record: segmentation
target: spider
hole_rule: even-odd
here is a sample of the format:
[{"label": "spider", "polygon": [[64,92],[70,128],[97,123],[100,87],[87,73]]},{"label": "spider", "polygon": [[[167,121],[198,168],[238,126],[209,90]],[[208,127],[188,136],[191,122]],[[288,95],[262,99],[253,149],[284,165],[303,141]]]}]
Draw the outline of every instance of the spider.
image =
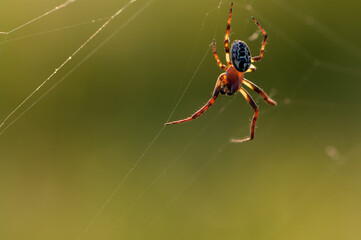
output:
[{"label": "spider", "polygon": [[275,101],[268,97],[266,93],[259,87],[244,77],[245,73],[256,71],[256,67],[251,63],[253,63],[262,59],[264,52],[267,36],[266,32],[254,17],[250,18],[255,22],[262,32],[264,36],[259,56],[251,57],[250,49],[244,41],[236,40],[232,43],[231,50],[231,60],[230,57],[229,45],[230,41],[229,37],[233,3],[232,1],[229,14],[224,42],[225,48],[225,54],[227,66],[221,62],[216,51],[216,43],[214,39],[212,44],[213,50],[213,54],[220,68],[225,71],[218,78],[211,99],[200,109],[191,116],[187,118],[180,120],[166,123],[165,125],[171,125],[190,121],[197,118],[207,110],[215,101],[219,94],[225,95],[233,95],[239,91],[252,107],[254,112],[250,128],[250,136],[243,139],[234,139],[230,140],[237,143],[252,140],[254,137],[255,124],[258,117],[258,109],[257,105],[248,92],[243,88],[242,84],[253,90],[257,93],[261,95],[268,104],[273,105],[277,104]]}]

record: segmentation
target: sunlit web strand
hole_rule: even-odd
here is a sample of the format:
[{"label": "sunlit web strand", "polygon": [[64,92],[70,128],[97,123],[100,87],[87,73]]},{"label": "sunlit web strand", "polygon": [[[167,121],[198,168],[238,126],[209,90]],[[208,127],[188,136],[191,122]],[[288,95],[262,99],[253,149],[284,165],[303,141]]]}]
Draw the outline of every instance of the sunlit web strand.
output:
[{"label": "sunlit web strand", "polygon": [[[344,73],[360,77],[361,75],[361,71],[358,69],[347,66],[341,65],[342,64],[328,62],[317,58],[314,56],[294,40],[292,39],[279,28],[274,25],[270,20],[264,17],[262,18],[266,20],[268,25],[272,26],[272,28],[282,39],[296,50],[304,57],[309,60],[312,64],[331,70],[344,72]],[[257,13],[257,11],[252,10],[253,13],[258,15],[262,15],[263,16],[263,14]]]},{"label": "sunlit web strand", "polygon": [[[154,224],[172,205],[174,203],[190,188],[203,173],[211,163],[213,163],[217,158],[220,153],[222,153],[224,148],[228,145],[234,145],[228,141],[225,141],[221,146],[216,149],[209,160],[205,161],[188,183],[175,194],[175,196],[170,199],[158,213],[148,224],[148,225],[143,228],[138,239],[144,239],[144,235],[149,228],[154,225]],[[214,120],[222,113],[225,108],[233,102],[237,98],[233,98],[233,99],[229,101],[229,103],[220,110],[218,115],[212,120]],[[260,113],[260,116],[264,116],[270,112],[275,111],[275,108],[270,108]],[[236,134],[237,134],[249,128],[248,124],[247,126],[242,127],[238,130]],[[280,103],[278,107],[286,106],[288,104]],[[207,129],[208,125],[201,131],[203,132]]]},{"label": "sunlit web strand", "polygon": [[[204,128],[197,134],[198,135],[188,142],[188,143],[179,153],[162,171],[148,186],[128,208],[118,217],[110,227],[104,234],[100,239],[106,239],[114,228],[115,228],[117,224],[122,218],[126,216],[126,214],[134,208],[137,204],[139,202],[143,199],[150,190],[152,186],[156,184],[159,179],[178,161],[181,155],[185,152],[192,146],[195,141],[195,139],[199,136],[202,131],[203,133],[206,128]],[[161,130],[163,131],[164,126]]]},{"label": "sunlit web strand", "polygon": [[[179,158],[194,142],[197,137],[208,128],[210,124],[209,123],[203,127],[201,131],[197,135],[197,136],[192,139],[180,152],[163,170],[146,188],[139,196],[115,221],[109,229],[105,233],[101,239],[106,239],[109,235],[110,232],[114,229],[116,225],[130,210],[134,208],[139,201],[142,200],[154,184],[167,172],[169,168],[177,162]],[[177,102],[168,118],[167,123],[178,106],[192,81],[198,71],[209,51],[211,47],[210,44],[201,61],[198,65],[195,71]],[[217,8],[213,9],[206,13],[201,25],[201,29],[195,41],[194,48],[196,47],[200,36],[207,18],[209,14],[215,10],[217,10],[221,7],[222,0],[219,3]],[[217,21],[214,32],[213,39],[216,35],[219,19],[219,14],[217,14]],[[235,98],[230,101],[220,110],[218,116]],[[190,59],[187,64],[186,69],[187,72],[189,66],[190,60],[194,57],[191,55]],[[159,131],[164,131],[164,126],[163,128]],[[183,78],[186,76],[184,74]],[[158,137],[159,135],[155,136]],[[134,168],[130,169],[133,170]]]},{"label": "sunlit web strand", "polygon": [[193,138],[189,140],[186,146],[181,150],[179,152],[168,165],[164,168],[163,169],[161,173],[157,176],[153,180],[130,206],[123,212],[107,231],[106,231],[101,239],[106,239],[108,235],[109,237],[110,232],[114,229],[116,225],[122,218],[126,216],[126,214],[136,206],[138,202],[140,202],[146,195],[149,191],[153,185],[155,185],[158,181],[165,173],[169,171],[169,170],[180,158],[194,143],[196,139],[202,135],[211,125],[222,113],[235,99],[234,97],[232,100],[231,100],[224,106],[219,110],[217,116],[213,117],[211,121],[207,122],[204,126]]},{"label": "sunlit web strand", "polygon": [[[190,181],[179,191],[177,193],[161,210],[151,221],[146,227],[142,230],[138,239],[145,239],[144,235],[147,230],[154,224],[169,207],[194,183],[203,172],[212,162],[216,160],[218,155],[216,153],[212,158],[204,163]],[[216,149],[217,153],[220,153],[224,147],[224,146],[228,144],[228,142],[226,142],[218,148]]]},{"label": "sunlit web strand", "polygon": [[89,58],[103,46],[121,30],[126,26],[147,7],[149,6],[151,2],[148,3],[141,8],[134,14],[115,31],[104,40],[78,63],[68,72],[61,78],[51,87],[30,105],[18,116],[12,121],[0,132],[0,136],[13,124],[20,118],[35,105],[51,91],[57,86],[66,78],[72,73],[83,63]]},{"label": "sunlit web strand", "polygon": [[[87,226],[78,239],[79,240],[83,239],[83,238],[95,221],[103,211],[108,204],[114,197],[126,181],[131,174],[135,169],[148,151],[156,141],[163,131],[165,127],[163,125],[156,135],[151,141],[143,152],[140,156],[135,162],[127,173],[121,180],[117,186],[114,190],[109,196],[104,203],[99,209],[94,216]],[[184,95],[191,82],[195,76],[204,60],[208,53],[210,49],[210,47],[209,46],[206,52],[192,77],[189,82],[180,99],[176,104],[177,106]],[[173,110],[169,116],[167,122],[170,119],[175,110],[174,108]]]},{"label": "sunlit web strand", "polygon": [[62,4],[43,14],[23,24],[9,31],[5,32],[0,32],[0,34],[7,34],[7,35],[20,29],[42,18],[50,14],[67,6],[71,3],[75,2],[77,0],[68,0]]},{"label": "sunlit web strand", "polygon": [[[176,200],[177,197],[178,199],[180,195],[181,196],[184,191],[184,187],[180,192],[180,194],[176,194],[175,199],[174,198],[170,200],[170,203],[166,204],[165,209],[163,210],[161,210],[160,214],[156,216],[154,220],[152,222],[151,220],[150,226],[155,222],[164,211],[168,208],[170,204]],[[314,64],[316,63],[314,62],[318,60],[311,55],[308,55],[308,56],[311,61],[311,67],[309,68],[313,68],[318,64]],[[186,186],[185,189],[186,189],[192,184],[190,184]],[[199,175],[197,174],[198,176],[195,177],[199,177]],[[145,228],[144,232],[146,230]],[[318,186],[317,189],[319,188]],[[307,76],[306,77],[307,79]]]},{"label": "sunlit web strand", "polygon": [[[50,14],[67,6],[71,3],[77,1],[75,0],[67,0],[67,1],[51,10],[29,21],[9,31],[0,31],[0,34],[5,36],[0,43],[1,44],[7,40],[8,35],[30,24]],[[0,46],[0,55],[1,55],[4,48],[4,45]],[[0,129],[1,127],[3,125],[0,125]]]},{"label": "sunlit web strand", "polygon": [[[105,239],[114,228],[119,221],[132,209],[136,206],[136,205],[147,193],[151,188],[151,186],[156,183],[166,171],[178,160],[179,156],[189,148],[192,144],[194,140],[187,145],[175,159],[163,169],[163,170],[152,182],[139,196],[138,199],[129,206],[104,234],[101,239]],[[104,204],[96,214],[94,218],[88,226],[88,230],[93,223],[95,219],[99,216],[106,206],[119,190],[129,176],[134,170],[137,166],[146,153],[163,131],[166,126],[163,126],[148,146],[141,156],[133,165],[129,171],[109,197]],[[182,99],[195,76],[199,70],[206,57],[208,53],[211,48],[210,44],[206,51],[196,69],[192,76],[188,82],[186,87],[183,91],[179,99],[174,106],[172,111],[169,116],[166,122],[168,122],[172,116]],[[221,7],[222,0],[218,3],[218,7],[213,9],[206,13],[204,18],[201,24],[201,28],[197,37],[194,46],[194,50],[198,44],[199,38],[201,34],[205,24],[207,18],[209,14],[215,10],[217,10]],[[189,67],[192,57],[193,59],[193,53],[186,65],[185,73],[182,79],[184,79]],[[216,30],[213,35],[216,36]],[[179,90],[178,92],[177,96],[179,94]]]},{"label": "sunlit web strand", "polygon": [[[114,227],[119,220],[126,215],[126,213],[130,211],[136,204],[138,202],[144,197],[151,187],[164,173],[173,163],[174,159],[170,164],[170,165],[166,166],[161,173],[157,176],[155,180],[153,180],[151,184],[141,193],[137,200],[130,205],[115,222],[111,227],[103,236],[103,238],[107,237],[109,233]],[[177,197],[173,198],[170,203],[167,204],[167,205],[156,217],[149,225],[151,226],[168,206],[173,202],[181,195],[183,191],[182,191],[178,193]],[[188,83],[183,93],[178,101],[174,107],[168,119],[171,117],[178,105],[182,99],[191,82],[188,82]],[[180,155],[184,152],[189,148],[189,144],[181,151]],[[202,63],[210,48],[209,47],[206,54],[203,58],[201,62]],[[197,72],[200,66],[199,64],[195,72]],[[196,73],[194,73],[190,81],[193,79]],[[185,186],[184,190],[188,188],[190,186]],[[205,167],[200,170],[201,173]],[[205,164],[206,166],[210,163],[209,162]],[[163,131],[164,127],[160,130]],[[224,144],[225,146],[228,142]],[[145,228],[143,232],[146,230]],[[177,155],[176,160],[178,157]],[[248,128],[248,127],[249,126],[245,127]],[[191,184],[192,183],[188,184],[191,185]],[[158,134],[157,137],[159,136]]]},{"label": "sunlit web strand", "polygon": [[[42,95],[23,112],[0,133],[0,135],[11,125],[19,118],[35,105],[38,102],[52,90],[61,82],[68,76],[83,63],[105,44],[121,30],[150,5],[154,1],[149,1],[125,22],[114,32],[109,36],[97,47],[92,51],[84,58],[64,76],[56,83]],[[114,196],[118,191],[128,177],[136,167],[137,165],[142,159],[149,149],[160,135],[164,128],[164,125],[162,128],[151,142],[143,153],[137,161],[131,168],[128,173],[122,180],[118,186],[108,198],[106,201],[89,223],[81,234],[78,239],[82,239],[90,228],[96,219],[104,209],[109,202]],[[130,1],[133,2],[135,1]]]},{"label": "sunlit web strand", "polygon": [[[79,240],[83,239],[83,238],[98,217],[103,211],[108,204],[114,197],[115,195],[126,181],[131,174],[141,161],[145,155],[158,138],[164,130],[165,126],[162,126],[162,127],[146,148],[138,159],[137,159],[128,172],[122,179],[118,185],[106,200],[104,203],[96,213],[78,239]],[[210,48],[211,50],[211,46],[210,44],[191,78],[190,79],[186,87],[180,97],[180,98],[175,105],[166,122],[170,121],[169,120],[172,116],[176,108],[182,99],[191,83],[201,66],[209,52]],[[107,232],[104,234],[107,235]]]},{"label": "sunlit web strand", "polygon": [[[197,67],[194,73],[188,82],[184,90],[179,99],[174,106],[166,122],[170,122],[169,121],[173,115],[179,104],[183,98],[190,85],[199,69],[212,46],[212,42],[208,47],[207,51],[203,57],[201,61]],[[223,0],[220,0],[220,1],[217,8],[211,10],[205,14],[205,18],[201,26],[201,29],[203,29],[205,22],[205,21],[209,14],[210,13],[215,10],[217,10],[217,16],[219,16],[218,11],[220,8]],[[215,38],[217,32],[218,22],[218,17],[217,20],[214,33],[213,38]],[[198,36],[196,41],[198,41],[199,38],[199,34]],[[188,67],[187,65],[186,70]],[[196,43],[195,46],[197,45]]]},{"label": "sunlit web strand", "polygon": [[108,20],[111,17],[104,17],[96,19],[95,19],[79,23],[71,25],[61,27],[53,29],[40,32],[27,35],[14,38],[6,40],[2,40],[4,41],[0,42],[0,45],[15,41],[33,37],[38,36],[44,34],[51,33],[63,30],[70,29],[76,27],[82,26],[87,24],[96,23],[96,22]]},{"label": "sunlit web strand", "polygon": [[[76,49],[74,53],[69,56],[58,68],[56,68],[54,72],[46,79],[29,95],[5,118],[1,123],[0,125],[0,129],[1,129],[10,117],[15,113],[40,89],[60,70],[81,50],[83,48],[100,32],[117,16],[131,4],[137,0],[132,0],[125,5],[125,6],[120,9],[114,14],[93,34],[77,49]],[[0,134],[1,135],[4,131],[4,129]]]},{"label": "sunlit web strand", "polygon": [[171,112],[166,122],[170,122],[169,121],[173,115],[176,109],[183,98],[186,92],[191,84],[192,81],[197,73],[205,58],[208,54],[210,49],[211,49],[211,45],[209,45],[209,46],[201,61],[197,67],[196,70],[188,82],[184,90],[179,99],[176,103]]},{"label": "sunlit web strand", "polygon": [[270,2],[282,9],[289,14],[293,15],[300,20],[305,24],[312,27],[319,33],[320,33],[330,41],[342,48],[346,49],[349,53],[359,58],[361,57],[361,51],[360,47],[340,36],[340,35],[333,31],[327,26],[315,20],[313,17],[309,16],[298,9],[297,9],[291,5],[286,1],[276,0],[271,0]]},{"label": "sunlit web strand", "polygon": [[176,103],[180,93],[181,93],[181,90],[183,83],[185,80],[191,64],[192,60],[194,56],[195,50],[197,49],[199,40],[202,33],[204,29],[204,27],[210,13],[216,9],[212,9],[211,11],[207,12],[204,16],[203,20],[201,24],[200,31],[199,29],[198,34],[194,43],[193,50],[192,48],[191,54],[188,61],[187,62],[182,79],[179,83],[178,90],[176,94],[175,93],[174,103],[174,107]]},{"label": "sunlit web strand", "polygon": [[[139,239],[143,239],[145,233],[161,216],[186,190],[195,182],[204,171],[216,158],[216,157],[222,150],[226,145],[231,144],[228,142],[226,142],[220,146],[216,151],[212,158],[204,163],[200,169],[198,170],[196,174],[186,186],[181,189],[158,213],[141,232]],[[235,100],[235,98],[233,98],[228,104],[221,109],[219,113],[223,112],[223,111],[231,102]],[[274,109],[268,109],[268,111],[264,111],[259,115],[263,115]],[[189,148],[188,144],[182,152],[181,150],[181,154]],[[239,133],[243,128],[243,130],[249,127],[247,125],[239,130]],[[288,105],[283,103],[282,103],[277,106]],[[178,102],[175,107],[176,108],[179,103],[180,102]],[[175,110],[174,108],[172,112],[171,116]],[[222,0],[221,0],[219,5],[219,7],[222,2]],[[159,175],[163,175],[163,171],[162,173]],[[143,197],[144,193],[143,193],[141,197]],[[168,169],[168,166],[165,168]],[[152,184],[154,184],[153,181]],[[145,190],[148,191],[148,189]],[[216,30],[215,33],[216,35]]]},{"label": "sunlit web strand", "polygon": [[[283,32],[278,28],[273,25],[273,27],[284,40],[295,49],[299,51],[300,54],[311,60],[311,66],[317,67],[318,66],[333,71],[338,71],[352,75],[360,77],[361,73],[358,69],[352,68],[338,64],[332,63],[317,59],[299,45],[295,40],[291,39]],[[330,179],[336,172],[340,167],[338,166],[335,170],[332,166],[326,173],[326,177],[322,177],[320,181],[314,184],[308,193],[304,195],[300,202],[299,207],[295,210],[291,216],[295,217],[295,216],[308,199],[324,185],[328,183]],[[319,107],[332,109],[338,104],[339,107],[343,106],[345,108],[344,104],[339,103],[331,103],[328,101],[316,101],[307,99],[303,101],[298,100],[296,101],[292,101],[292,105],[298,105],[312,107]],[[272,238],[283,229],[284,229],[286,224],[288,224],[291,220],[290,216],[286,221],[278,224],[273,231],[269,232],[262,237],[262,239],[270,239]],[[335,40],[332,38],[338,34],[328,31],[328,29],[324,29],[324,31],[320,31],[321,33],[329,38]],[[316,29],[319,31],[322,25],[318,24]],[[302,18],[299,14],[295,14],[298,18]],[[352,106],[352,110],[356,108]],[[288,12],[293,12],[288,9]],[[281,3],[280,6],[284,7]],[[270,25],[272,24],[267,20]],[[359,143],[357,147],[359,147]]]}]

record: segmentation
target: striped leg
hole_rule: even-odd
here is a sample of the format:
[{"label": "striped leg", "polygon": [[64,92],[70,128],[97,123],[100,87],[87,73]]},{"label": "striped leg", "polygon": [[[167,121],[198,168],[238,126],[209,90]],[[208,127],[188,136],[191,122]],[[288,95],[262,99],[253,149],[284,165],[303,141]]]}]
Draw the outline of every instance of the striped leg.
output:
[{"label": "striped leg", "polygon": [[226,60],[228,66],[232,66],[231,65],[229,50],[229,44],[230,40],[229,37],[230,29],[230,25],[231,21],[232,13],[233,2],[231,2],[230,12],[229,13],[229,17],[228,19],[226,33],[224,41],[225,48]]},{"label": "striped leg", "polygon": [[246,79],[245,80],[244,78],[242,83],[253,90],[257,93],[263,96],[264,99],[268,104],[273,105],[277,105],[277,103],[275,101],[268,97],[266,93],[259,87],[250,81]]},{"label": "striped leg", "polygon": [[213,54],[216,60],[219,67],[225,71],[227,70],[227,67],[226,66],[222,64],[216,51],[216,43],[214,39],[213,41]]},{"label": "striped leg", "polygon": [[197,118],[198,117],[208,109],[214,102],[218,96],[220,92],[221,88],[221,85],[225,83],[226,79],[226,74],[224,73],[222,74],[221,74],[217,80],[212,96],[212,98],[200,109],[192,115],[192,116],[185,119],[180,120],[166,123],[165,125],[169,125],[181,123],[190,121]]},{"label": "striped leg", "polygon": [[239,143],[251,140],[254,138],[254,132],[256,121],[258,117],[258,108],[255,102],[252,98],[247,91],[242,88],[239,89],[241,90],[239,90],[244,97],[249,103],[255,112],[253,116],[252,121],[250,132],[250,137],[243,139],[232,139],[231,142],[238,143]]},{"label": "striped leg", "polygon": [[253,72],[257,69],[256,68],[252,63],[250,67],[246,72],[248,73],[249,72]]},{"label": "striped leg", "polygon": [[254,17],[252,17],[252,19],[258,26],[261,30],[264,36],[264,37],[261,48],[260,55],[255,57],[252,57],[251,62],[253,62],[261,60],[263,56],[266,42],[267,37],[267,33],[265,31]]}]

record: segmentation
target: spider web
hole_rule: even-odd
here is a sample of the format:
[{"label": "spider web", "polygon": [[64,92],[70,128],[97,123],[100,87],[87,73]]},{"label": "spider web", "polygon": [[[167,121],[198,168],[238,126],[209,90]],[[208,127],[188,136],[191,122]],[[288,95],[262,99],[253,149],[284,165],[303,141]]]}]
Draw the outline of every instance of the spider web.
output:
[{"label": "spider web", "polygon": [[[162,125],[166,120],[185,117],[206,101],[220,71],[216,68],[209,44],[216,37],[218,53],[222,55],[222,42],[229,1],[193,4],[194,10],[188,12],[191,2],[171,3],[159,0],[151,2],[137,0],[106,27],[102,27],[119,8],[119,3],[106,2],[100,10],[98,3],[73,1],[58,4],[24,24],[11,23],[14,27],[0,26],[0,30],[13,29],[3,33],[0,49],[2,67],[1,114],[2,118],[0,156],[2,168],[1,201],[5,229],[0,232],[2,238],[71,239],[206,239],[235,238],[288,239],[292,237],[336,239],[337,234],[347,232],[350,240],[360,237],[355,224],[360,209],[352,182],[359,180],[357,172],[360,140],[358,104],[357,85],[361,75],[357,65],[360,49],[347,31],[326,21],[327,17],[315,2],[305,9],[300,3],[275,0],[262,4],[251,1],[236,1],[230,39],[246,39],[254,53],[260,48],[261,35],[248,16],[254,15],[266,29],[270,38],[263,61],[257,63],[258,71],[246,76],[267,91],[280,104],[274,108],[269,107],[253,94],[258,101],[261,112],[254,142],[239,145],[229,143],[229,138],[247,135],[252,112],[240,96],[218,99],[214,106],[198,120],[188,125],[165,129]],[[35,89],[36,94],[12,115],[12,107]],[[46,82],[53,66],[62,68]],[[64,65],[58,65],[75,53],[76,57]],[[98,38],[87,38],[101,29]],[[41,5],[32,4],[33,11],[39,11]],[[325,222],[325,226],[312,227],[317,222]],[[19,53],[29,61],[19,62]],[[70,22],[67,14],[78,17]],[[22,13],[20,7],[14,7],[18,15]],[[22,229],[23,235],[10,229]],[[83,13],[86,4],[89,12]],[[123,7],[131,2],[123,1]],[[51,55],[42,54],[51,50]]]}]

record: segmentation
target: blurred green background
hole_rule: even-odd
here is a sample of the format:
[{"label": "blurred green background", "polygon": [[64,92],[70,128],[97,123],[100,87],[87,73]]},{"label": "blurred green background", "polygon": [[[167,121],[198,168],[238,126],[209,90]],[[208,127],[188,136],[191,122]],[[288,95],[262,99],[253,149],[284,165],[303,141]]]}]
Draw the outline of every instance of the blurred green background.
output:
[{"label": "blurred green background", "polygon": [[[264,59],[256,64],[258,70],[245,76],[261,87],[280,104],[275,107],[270,106],[252,92],[259,105],[260,113],[255,140],[241,144],[229,144],[230,137],[244,138],[248,135],[252,110],[240,94],[230,97],[220,97],[202,117],[188,124],[162,128],[171,112],[175,110],[170,120],[176,120],[189,116],[209,99],[214,84],[220,72],[208,46],[215,37],[218,51],[224,62],[223,40],[230,1],[208,0],[194,1],[138,0],[116,18],[49,81],[7,124],[13,120],[128,20],[132,19],[124,28],[0,136],[0,239],[266,239],[275,240],[306,239],[351,240],[361,239],[361,164],[360,91],[361,87],[360,2],[352,0],[339,1],[281,0],[258,1],[235,0],[230,40],[239,39],[247,41],[254,55],[258,53],[262,39],[248,39],[259,31],[249,16],[255,16],[267,31],[269,38]],[[106,21],[96,19],[110,16],[128,2],[123,0],[91,1],[79,0],[8,35],[0,35],[0,116],[2,120]],[[7,32],[60,5],[64,1],[0,1],[0,31]],[[189,82],[189,86],[176,109],[176,104]]]}]

